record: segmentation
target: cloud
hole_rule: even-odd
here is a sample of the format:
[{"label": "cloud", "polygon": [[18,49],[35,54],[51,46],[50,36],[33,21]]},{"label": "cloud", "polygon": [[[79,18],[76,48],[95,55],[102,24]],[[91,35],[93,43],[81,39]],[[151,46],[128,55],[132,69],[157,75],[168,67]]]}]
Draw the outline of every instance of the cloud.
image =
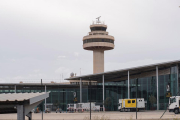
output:
[{"label": "cloud", "polygon": [[0,78],[0,83],[6,83],[7,81],[2,78]]},{"label": "cloud", "polygon": [[78,57],[79,55],[79,53],[78,52],[74,52],[74,56]]},{"label": "cloud", "polygon": [[59,68],[55,70],[55,73],[59,74],[60,73],[66,73],[72,71],[68,68],[63,67],[59,67]]},{"label": "cloud", "polygon": [[37,73],[41,70],[38,69],[33,70],[35,73]]},{"label": "cloud", "polygon": [[[105,21],[108,27],[107,32],[115,38],[115,49],[104,52],[104,58],[105,71],[106,71],[150,64],[163,61],[176,60],[180,59],[179,53],[180,49],[180,38],[179,34],[180,28],[180,15],[179,17],[180,10],[177,5],[180,5],[180,1],[157,0],[158,2],[154,0],[145,1],[141,0],[137,2],[133,1],[121,0],[108,1],[104,2],[103,0],[88,2],[82,0],[70,2],[66,0],[57,1],[39,1],[35,0],[27,1],[22,0],[16,1],[13,0],[10,2],[6,0],[0,0],[0,56],[1,56],[0,63],[0,67],[1,79],[7,81],[7,79],[12,82],[12,79],[36,79],[45,78],[49,79],[56,78],[60,78],[60,74],[64,73],[64,78],[69,77],[71,72],[77,73],[79,76],[81,70],[82,75],[93,73],[93,51],[84,50],[82,46],[83,44],[82,39],[90,30],[89,26],[95,18],[100,15],[102,16],[101,21]],[[98,5],[103,2],[103,5],[100,10]],[[107,9],[110,5],[112,9]],[[99,3],[99,4],[94,4],[94,2]],[[93,7],[93,9],[86,9]]]},{"label": "cloud", "polygon": [[36,73],[34,74],[29,74],[27,78],[28,78],[37,79],[35,78],[40,79],[48,77],[45,75],[47,74],[40,73]]},{"label": "cloud", "polygon": [[64,67],[59,67],[59,68],[55,70],[55,72],[56,74],[63,75],[64,79],[66,77],[69,77],[71,72],[72,72],[72,70],[68,68]]},{"label": "cloud", "polygon": [[22,76],[16,76],[14,77],[12,78],[14,79],[26,79]]},{"label": "cloud", "polygon": [[66,58],[66,56],[58,56],[59,59],[64,58]]},{"label": "cloud", "polygon": [[15,62],[17,60],[15,59],[11,59],[12,62]]}]

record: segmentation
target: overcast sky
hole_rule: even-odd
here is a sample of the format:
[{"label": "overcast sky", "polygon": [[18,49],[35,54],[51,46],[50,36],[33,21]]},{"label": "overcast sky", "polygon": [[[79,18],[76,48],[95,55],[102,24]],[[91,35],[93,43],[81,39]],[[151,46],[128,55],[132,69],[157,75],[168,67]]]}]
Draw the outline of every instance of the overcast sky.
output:
[{"label": "overcast sky", "polygon": [[41,78],[46,81],[60,81],[61,75],[62,73],[64,78],[69,77],[71,72],[77,73],[79,76],[81,70],[82,75],[93,73],[93,52],[91,51],[83,50],[82,45],[83,45],[82,38],[90,31],[89,27],[92,22],[96,20],[95,17],[102,16],[100,20],[105,22],[108,27],[107,30],[115,39],[115,50],[105,51],[105,71],[109,71],[114,70],[150,64],[175,60],[180,60],[180,0],[100,0],[10,0],[1,0],[0,3],[0,82],[15,82],[24,81],[39,82]]}]

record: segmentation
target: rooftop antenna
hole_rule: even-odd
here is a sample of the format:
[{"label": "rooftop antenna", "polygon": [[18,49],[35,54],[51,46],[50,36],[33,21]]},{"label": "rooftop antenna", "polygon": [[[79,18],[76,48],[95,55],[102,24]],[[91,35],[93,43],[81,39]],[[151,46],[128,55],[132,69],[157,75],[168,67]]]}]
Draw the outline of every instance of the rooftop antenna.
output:
[{"label": "rooftop antenna", "polygon": [[61,73],[60,75],[60,84],[61,82]]},{"label": "rooftop antenna", "polygon": [[95,19],[97,19],[96,23],[101,23],[99,19],[100,19],[101,16],[100,16]]},{"label": "rooftop antenna", "polygon": [[94,23],[94,21],[92,21],[92,26]]},{"label": "rooftop antenna", "polygon": [[81,74],[81,67],[80,69],[80,76]]}]

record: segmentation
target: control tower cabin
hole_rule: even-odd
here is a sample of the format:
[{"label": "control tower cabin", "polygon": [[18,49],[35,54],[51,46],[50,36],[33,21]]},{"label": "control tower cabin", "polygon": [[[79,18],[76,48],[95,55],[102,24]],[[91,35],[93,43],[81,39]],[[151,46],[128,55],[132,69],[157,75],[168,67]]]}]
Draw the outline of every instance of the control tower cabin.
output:
[{"label": "control tower cabin", "polygon": [[100,73],[104,72],[104,52],[105,50],[109,50],[114,49],[114,37],[107,34],[109,33],[107,31],[106,33],[107,25],[104,24],[99,21],[99,18],[101,17],[96,18],[98,19],[95,24],[90,25],[91,32],[89,32],[89,35],[83,37],[83,49],[88,50],[92,50],[93,52],[93,71],[94,75],[96,73]]}]

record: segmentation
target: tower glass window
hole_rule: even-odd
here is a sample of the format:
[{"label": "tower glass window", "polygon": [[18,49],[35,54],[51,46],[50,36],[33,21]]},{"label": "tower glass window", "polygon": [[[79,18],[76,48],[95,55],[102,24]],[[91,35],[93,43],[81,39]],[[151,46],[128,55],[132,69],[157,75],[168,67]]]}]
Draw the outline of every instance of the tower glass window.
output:
[{"label": "tower glass window", "polygon": [[87,39],[83,41],[83,44],[93,42],[104,42],[113,43],[114,45],[114,40],[108,39],[100,39],[96,38],[98,39]]},{"label": "tower glass window", "polygon": [[93,27],[92,26],[91,31],[106,31],[107,28],[105,27]]}]

